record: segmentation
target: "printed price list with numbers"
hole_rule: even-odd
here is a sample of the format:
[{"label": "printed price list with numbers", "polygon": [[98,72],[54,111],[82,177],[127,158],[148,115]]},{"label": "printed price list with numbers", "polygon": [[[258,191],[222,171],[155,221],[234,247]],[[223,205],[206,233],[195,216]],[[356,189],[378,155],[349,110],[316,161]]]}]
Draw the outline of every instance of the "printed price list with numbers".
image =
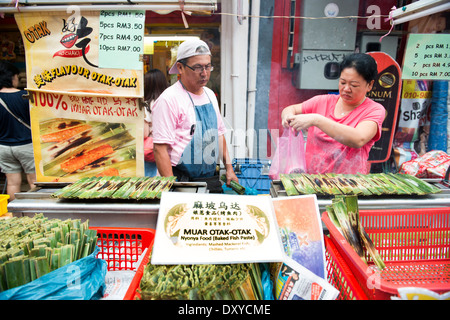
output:
[{"label": "printed price list with numbers", "polygon": [[104,11],[100,11],[99,28],[99,68],[110,68],[127,69],[142,70],[143,66],[141,59],[143,51],[145,20],[145,11]]},{"label": "printed price list with numbers", "polygon": [[450,80],[450,34],[409,34],[404,60],[402,79],[440,80]]}]

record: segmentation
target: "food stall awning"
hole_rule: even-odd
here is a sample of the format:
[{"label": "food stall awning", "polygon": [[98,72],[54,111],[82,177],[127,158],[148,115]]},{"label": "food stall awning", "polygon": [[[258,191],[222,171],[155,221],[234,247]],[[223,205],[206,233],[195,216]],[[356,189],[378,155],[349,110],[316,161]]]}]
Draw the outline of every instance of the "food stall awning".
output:
[{"label": "food stall awning", "polygon": [[196,0],[190,1],[168,0],[164,1],[146,0],[131,1],[123,0],[98,0],[94,1],[88,0],[61,1],[37,0],[19,0],[15,1],[5,0],[0,0],[0,12],[7,13],[28,12],[37,11],[35,12],[52,11],[65,11],[71,6],[76,6],[81,10],[145,10],[157,12],[163,14],[169,13],[174,11],[193,12],[211,13],[217,10],[217,0]]}]

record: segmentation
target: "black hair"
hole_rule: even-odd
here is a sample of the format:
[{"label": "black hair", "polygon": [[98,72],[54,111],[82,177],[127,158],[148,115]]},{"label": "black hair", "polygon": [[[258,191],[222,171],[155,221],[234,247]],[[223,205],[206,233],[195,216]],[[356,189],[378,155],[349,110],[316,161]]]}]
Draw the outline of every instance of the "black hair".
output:
[{"label": "black hair", "polygon": [[162,92],[169,86],[167,79],[163,72],[158,69],[152,69],[144,75],[144,99],[149,102],[157,99]]},{"label": "black hair", "polygon": [[20,71],[15,65],[8,61],[0,60],[0,89],[5,88],[13,88],[13,86],[12,79],[14,75],[19,75]]},{"label": "black hair", "polygon": [[378,73],[377,68],[377,64],[374,58],[367,54],[363,53],[354,53],[344,57],[344,58],[340,65],[340,72],[347,68],[353,68],[368,82],[375,80]]}]

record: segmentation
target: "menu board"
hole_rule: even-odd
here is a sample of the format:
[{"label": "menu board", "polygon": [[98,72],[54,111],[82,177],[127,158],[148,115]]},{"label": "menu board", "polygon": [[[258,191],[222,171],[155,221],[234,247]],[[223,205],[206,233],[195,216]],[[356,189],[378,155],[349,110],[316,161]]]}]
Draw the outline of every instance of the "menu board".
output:
[{"label": "menu board", "polygon": [[[26,13],[14,14],[24,42],[27,65],[27,89],[42,90],[67,93],[80,92],[92,95],[110,95],[132,97],[143,97],[143,67],[136,69],[127,68],[123,69],[101,67],[101,57],[99,53],[100,43],[100,35],[104,30],[100,28],[100,12],[82,12],[72,15],[62,12],[46,12],[44,16],[40,13]],[[117,57],[114,63],[123,63]],[[143,48],[143,38],[139,45]],[[131,56],[126,58],[132,60]]]},{"label": "menu board", "polygon": [[145,21],[145,11],[118,11],[100,11],[99,32],[99,67],[104,68],[133,69],[142,70],[143,65],[141,61],[141,56],[143,53],[143,44]]},{"label": "menu board", "polygon": [[[144,13],[140,11],[88,11],[84,12],[76,11],[72,13],[61,12],[31,13],[16,13],[15,17],[24,42],[26,60],[27,88],[30,98],[30,110],[33,146],[35,158],[36,176],[38,182],[73,182],[86,176],[103,175],[144,176],[143,141],[144,110],[140,106],[140,101],[143,97],[143,63],[140,56],[143,50]],[[108,40],[116,41],[113,46]],[[127,56],[120,55],[119,50]]]},{"label": "menu board", "polygon": [[450,80],[450,34],[409,34],[404,58],[404,62],[402,74],[402,79],[438,80]]}]

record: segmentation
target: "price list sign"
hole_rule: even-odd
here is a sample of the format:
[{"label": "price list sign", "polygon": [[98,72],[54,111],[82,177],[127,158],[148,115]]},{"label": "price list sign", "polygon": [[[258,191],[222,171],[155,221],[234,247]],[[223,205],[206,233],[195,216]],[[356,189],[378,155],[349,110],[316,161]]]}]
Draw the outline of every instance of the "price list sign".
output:
[{"label": "price list sign", "polygon": [[145,11],[103,11],[100,12],[99,27],[99,68],[110,68],[127,69],[142,70],[143,64],[140,57],[143,53],[145,18]]},{"label": "price list sign", "polygon": [[403,79],[439,80],[450,80],[450,34],[410,34],[408,38],[407,46],[404,59],[404,63],[402,75]]}]

